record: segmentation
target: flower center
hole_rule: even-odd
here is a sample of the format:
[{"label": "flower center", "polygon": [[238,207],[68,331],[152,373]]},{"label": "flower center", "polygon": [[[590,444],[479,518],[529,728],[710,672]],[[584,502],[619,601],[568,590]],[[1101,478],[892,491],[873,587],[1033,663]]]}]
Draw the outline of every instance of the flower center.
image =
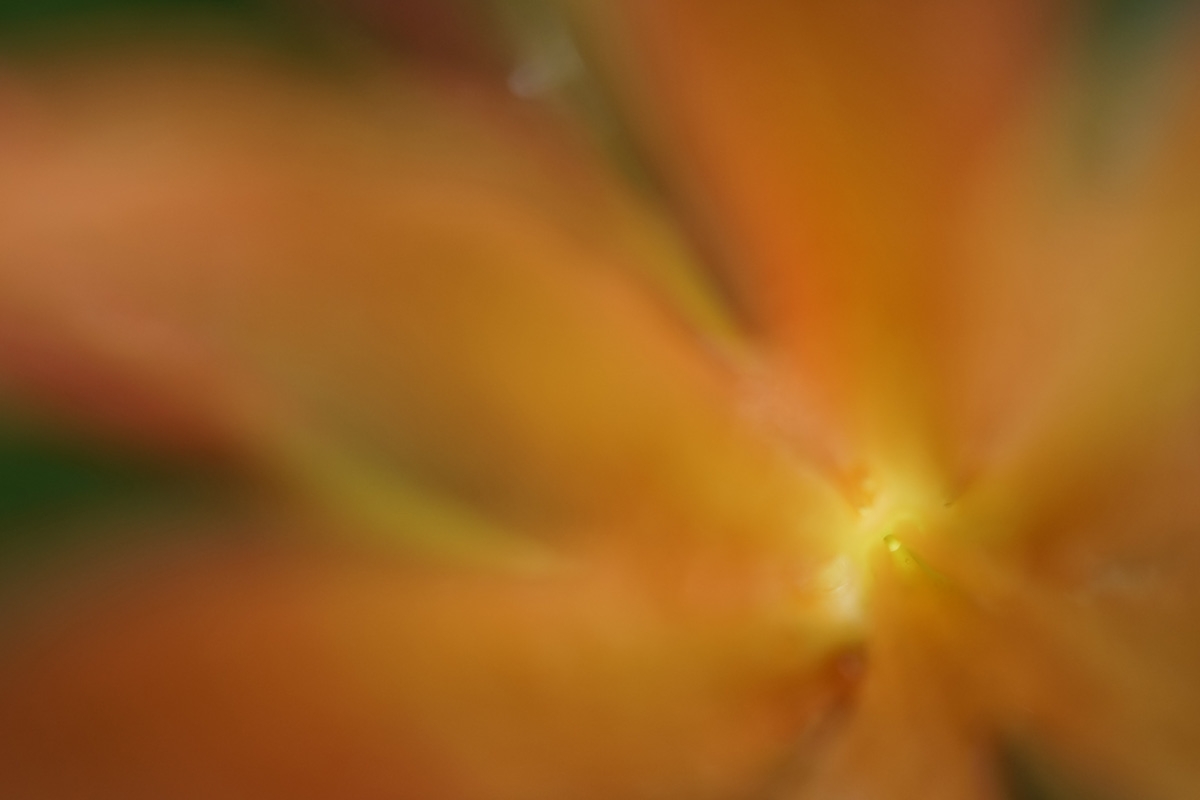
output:
[{"label": "flower center", "polygon": [[858,512],[838,548],[840,552],[825,565],[817,578],[824,594],[823,606],[832,618],[851,623],[864,623],[871,588],[879,569],[896,569],[914,575],[927,569],[920,555],[932,530],[941,528],[941,517],[946,514],[945,504],[930,487],[905,474],[886,474],[883,470],[873,473],[860,473],[846,495]]}]

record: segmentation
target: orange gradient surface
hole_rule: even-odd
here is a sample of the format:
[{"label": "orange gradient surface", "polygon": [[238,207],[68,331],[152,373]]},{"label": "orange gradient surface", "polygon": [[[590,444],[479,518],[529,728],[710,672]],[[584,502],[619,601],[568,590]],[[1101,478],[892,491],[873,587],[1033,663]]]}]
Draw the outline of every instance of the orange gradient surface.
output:
[{"label": "orange gradient surface", "polygon": [[1200,68],[1200,18],[1188,3],[708,0],[488,0],[296,3],[68,1],[52,13],[0,12],[0,796],[19,798],[253,798],[956,800],[1191,798],[1200,794]]}]

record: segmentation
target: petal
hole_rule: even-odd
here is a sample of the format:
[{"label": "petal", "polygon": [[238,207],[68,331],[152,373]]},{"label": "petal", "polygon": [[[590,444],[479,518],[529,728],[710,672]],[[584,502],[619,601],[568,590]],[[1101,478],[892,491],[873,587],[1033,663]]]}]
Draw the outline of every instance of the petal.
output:
[{"label": "petal", "polygon": [[973,168],[1035,84],[1063,16],[1059,4],[1018,2],[804,3],[765,0],[737,3],[667,2],[580,5],[605,25],[599,42],[654,150],[706,226],[716,230],[721,258],[769,345],[786,351],[783,364],[796,371],[801,397],[829,427],[842,429],[851,449],[923,468],[921,450],[931,427],[924,380],[931,289],[947,267],[948,218],[954,217]]},{"label": "petal", "polygon": [[1141,424],[1191,396],[1196,290],[1189,233],[1193,199],[1193,16],[1183,4],[1147,3],[1119,20],[1117,6],[1018,3],[794,4],[765,0],[748,4],[690,3],[582,4],[588,19],[604,23],[598,41],[639,123],[693,210],[722,236],[720,252],[772,348],[781,348],[789,404],[803,407],[800,449],[830,450],[842,470],[864,460],[880,484],[913,487],[904,502],[939,504],[960,497],[988,471],[1021,473],[1021,487],[994,491],[997,507],[1017,496],[1034,497],[1137,432]]},{"label": "petal", "polygon": [[[12,790],[38,797],[71,797],[82,787],[95,796],[174,796],[194,792],[263,797],[427,797],[432,798],[721,796],[761,780],[803,731],[843,697],[847,681],[828,655],[839,634],[797,609],[762,615],[751,583],[739,584],[733,595],[677,594],[657,576],[614,562],[572,566],[557,572],[521,576],[405,566],[327,549],[305,551],[294,546],[225,547],[126,564],[106,579],[91,578],[86,588],[59,589],[53,603],[24,603],[37,611],[9,617],[0,669],[0,775]],[[293,542],[301,530],[276,522]]]},{"label": "petal", "polygon": [[964,643],[982,657],[973,662],[978,695],[989,718],[1003,731],[1040,744],[1081,780],[1098,784],[1108,780],[1118,796],[1189,796],[1200,784],[1194,757],[1200,734],[1195,722],[1198,697],[1193,684],[1195,656],[1168,645],[1188,636],[1192,625],[1167,603],[1147,603],[1138,608],[1137,624],[1151,626],[1142,637],[1131,636],[1125,620],[1112,619],[1103,609],[1085,604],[1059,588],[1006,577],[991,581],[973,578],[988,618],[973,637],[960,638],[955,644],[960,653]]},{"label": "petal", "polygon": [[[1002,536],[1035,529],[1061,499],[1085,497],[1122,462],[1135,461],[1179,424],[1187,428],[1200,392],[1196,378],[1200,351],[1200,298],[1192,220],[1200,186],[1195,151],[1197,89],[1191,44],[1200,30],[1193,15],[1166,19],[1174,26],[1147,41],[1131,63],[1121,62],[1123,80],[1105,79],[1099,87],[1076,74],[1017,137],[982,188],[972,222],[962,227],[975,238],[975,258],[950,289],[957,310],[946,318],[959,335],[943,354],[944,419],[958,473],[956,490],[982,525]],[[1083,148],[1082,130],[1096,146]]]},{"label": "petal", "polygon": [[16,81],[26,96],[27,122],[4,147],[4,304],[29,310],[34,323],[15,327],[5,360],[35,368],[15,375],[19,388],[62,401],[61,375],[78,382],[66,400],[157,441],[162,427],[215,429],[273,470],[311,485],[347,486],[343,464],[355,475],[410,476],[527,529],[614,528],[634,536],[715,534],[797,543],[835,530],[847,512],[804,468],[755,440],[713,352],[723,334],[686,310],[674,317],[630,275],[628,264],[655,263],[672,247],[659,226],[540,119],[458,81],[361,75],[340,86],[220,50],[179,62],[146,55],[63,67],[53,82],[34,73]]}]

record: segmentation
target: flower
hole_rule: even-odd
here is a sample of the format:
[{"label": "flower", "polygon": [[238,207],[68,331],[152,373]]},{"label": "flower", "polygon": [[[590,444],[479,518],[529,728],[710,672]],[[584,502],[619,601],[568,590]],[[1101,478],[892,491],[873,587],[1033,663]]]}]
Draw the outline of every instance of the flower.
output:
[{"label": "flower", "polygon": [[915,3],[670,0],[497,5],[515,32],[506,40],[459,5],[410,1],[358,11],[393,18],[391,51],[333,23],[272,27],[273,47],[198,22],[57,50],[9,48],[0,87],[0,365],[5,401],[6,526],[32,542],[72,535],[46,558],[9,548],[9,596],[0,669],[0,777],[19,797],[163,796],[509,798],[669,797],[924,798],[1194,796],[1197,785],[1196,612],[1200,277],[1191,230],[1197,193],[1195,12],[1181,6],[925,0]]}]

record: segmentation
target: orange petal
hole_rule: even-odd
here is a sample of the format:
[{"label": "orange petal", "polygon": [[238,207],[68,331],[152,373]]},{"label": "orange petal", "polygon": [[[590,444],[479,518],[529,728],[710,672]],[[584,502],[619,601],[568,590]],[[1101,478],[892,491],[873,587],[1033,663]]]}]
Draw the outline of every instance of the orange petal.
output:
[{"label": "orange petal", "polygon": [[923,380],[930,284],[946,265],[947,218],[952,218],[973,168],[1038,78],[1063,13],[1060,4],[1015,2],[797,3],[775,0],[727,2],[580,3],[603,26],[599,43],[647,136],[707,229],[715,229],[720,257],[768,342],[787,351],[783,360],[796,372],[803,402],[849,437],[850,445],[878,457],[917,461],[930,423]]},{"label": "orange petal", "polygon": [[1074,71],[1007,141],[963,222],[965,267],[946,287],[940,400],[949,461],[957,473],[955,491],[998,531],[1020,531],[1024,515],[1037,519],[1061,498],[1084,495],[1114,465],[1141,458],[1144,447],[1188,422],[1200,397],[1200,274],[1193,268],[1198,253],[1191,222],[1200,192],[1200,170],[1195,147],[1200,91],[1195,79],[1194,43],[1200,29],[1192,17],[1180,19],[1168,34],[1147,42],[1132,63],[1120,63],[1124,81],[1098,86]]},{"label": "orange petal", "polygon": [[81,785],[97,796],[163,796],[198,791],[266,797],[397,797],[460,798],[724,795],[762,781],[801,735],[843,698],[848,679],[828,657],[839,633],[806,616],[803,606],[762,616],[752,583],[739,583],[732,595],[680,594],[658,576],[611,561],[534,576],[439,571],[292,547],[288,549],[236,547],[122,570],[112,578],[67,591],[9,626],[0,671],[0,774],[9,789],[37,797],[71,796]]},{"label": "orange petal", "polygon": [[[219,52],[187,61],[129,58],[64,66],[55,84],[27,75],[28,123],[4,147],[4,303],[36,310],[35,343],[61,374],[95,374],[73,398],[89,412],[108,408],[126,426],[153,420],[110,401],[132,387],[140,393],[133,408],[180,403],[201,428],[216,426],[285,474],[299,472],[308,483],[346,485],[339,464],[379,476],[412,474],[526,527],[614,527],[652,538],[655,530],[797,541],[826,535],[846,513],[812,475],[752,438],[713,352],[698,346],[697,335],[717,345],[721,334],[662,312],[663,304],[629,278],[628,263],[655,262],[665,251],[660,228],[544,126],[462,83],[366,75],[340,86]],[[34,383],[43,396],[61,389]]]}]

